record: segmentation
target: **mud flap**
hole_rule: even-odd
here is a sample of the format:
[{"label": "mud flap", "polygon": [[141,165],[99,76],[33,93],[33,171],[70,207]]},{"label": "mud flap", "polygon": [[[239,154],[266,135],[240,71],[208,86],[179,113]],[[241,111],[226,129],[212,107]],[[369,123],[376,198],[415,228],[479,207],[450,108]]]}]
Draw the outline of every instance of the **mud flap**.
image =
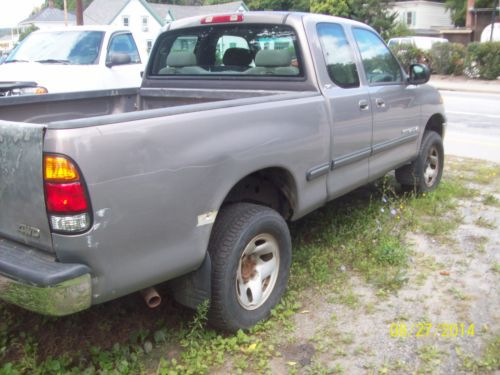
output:
[{"label": "mud flap", "polygon": [[168,282],[168,285],[176,301],[185,306],[194,309],[203,302],[210,299],[211,291],[211,261],[208,252],[201,266],[197,270]]}]

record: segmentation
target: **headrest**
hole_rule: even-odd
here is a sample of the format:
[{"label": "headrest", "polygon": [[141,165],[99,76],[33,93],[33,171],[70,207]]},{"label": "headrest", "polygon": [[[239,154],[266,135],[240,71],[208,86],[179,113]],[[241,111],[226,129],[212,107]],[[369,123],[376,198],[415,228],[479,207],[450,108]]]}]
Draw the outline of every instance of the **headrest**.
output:
[{"label": "headrest", "polygon": [[291,63],[292,57],[289,51],[285,49],[281,50],[261,50],[256,54],[255,61],[255,66],[270,67],[278,67],[289,66]]},{"label": "headrest", "polygon": [[167,66],[172,67],[178,67],[193,66],[197,65],[196,58],[195,54],[191,52],[171,52],[167,57],[166,62]]},{"label": "headrest", "polygon": [[235,48],[230,48],[225,51],[223,58],[223,64],[227,66],[247,66],[251,64],[252,60],[252,54],[250,50],[243,48],[239,48],[233,47]]}]

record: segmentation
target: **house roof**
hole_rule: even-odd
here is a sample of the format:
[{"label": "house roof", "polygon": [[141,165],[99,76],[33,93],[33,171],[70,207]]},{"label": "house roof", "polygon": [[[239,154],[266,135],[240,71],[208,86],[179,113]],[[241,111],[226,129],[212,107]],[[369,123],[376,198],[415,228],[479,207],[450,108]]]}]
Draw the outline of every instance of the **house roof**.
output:
[{"label": "house roof", "polygon": [[243,1],[234,1],[236,2],[199,6],[188,6],[168,4],[162,4],[150,3],[150,7],[164,20],[171,20],[176,19],[176,20],[193,16],[220,13],[233,13],[238,11],[241,6],[244,10],[248,10],[248,9]]},{"label": "house roof", "polygon": [[[248,10],[248,9],[243,1],[238,1],[221,4],[208,5],[204,6],[186,6],[167,4],[148,3],[146,0],[138,0],[161,25],[168,21],[199,15],[219,13],[234,13],[241,9]],[[84,24],[90,25],[95,24],[111,24],[114,20],[127,5],[132,0],[95,0],[84,10]]]},{"label": "house roof", "polygon": [[110,24],[115,18],[120,11],[127,5],[130,0],[95,0],[84,10],[84,24]]},{"label": "house roof", "polygon": [[[110,24],[115,19],[131,0],[95,0],[84,10],[84,24]],[[138,0],[144,7],[161,25],[164,23],[162,18],[159,17],[148,2],[144,0]]]},{"label": "house roof", "polygon": [[[47,22],[55,23],[56,22],[61,22],[61,23],[65,22],[65,18],[64,11],[57,8],[48,7],[43,9],[39,12],[35,14],[20,22],[19,25],[36,23]],[[76,20],[76,16],[72,13],[68,12],[67,17],[68,21],[74,23]]]}]

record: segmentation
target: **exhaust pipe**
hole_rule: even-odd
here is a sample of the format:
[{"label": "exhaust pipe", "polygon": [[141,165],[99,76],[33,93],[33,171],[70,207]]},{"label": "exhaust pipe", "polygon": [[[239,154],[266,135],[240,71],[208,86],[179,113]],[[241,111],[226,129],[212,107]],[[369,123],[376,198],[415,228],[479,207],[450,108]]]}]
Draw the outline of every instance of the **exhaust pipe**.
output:
[{"label": "exhaust pipe", "polygon": [[157,307],[161,304],[162,300],[156,289],[154,287],[150,287],[140,291],[140,293],[144,299],[147,306],[152,309]]}]

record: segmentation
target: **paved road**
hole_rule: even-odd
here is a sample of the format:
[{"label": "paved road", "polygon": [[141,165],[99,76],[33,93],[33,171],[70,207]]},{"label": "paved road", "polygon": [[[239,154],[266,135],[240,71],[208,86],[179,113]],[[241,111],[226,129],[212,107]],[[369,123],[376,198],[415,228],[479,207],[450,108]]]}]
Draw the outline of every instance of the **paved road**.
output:
[{"label": "paved road", "polygon": [[444,145],[446,154],[463,156],[494,161],[500,163],[500,94],[492,94],[464,92],[440,91],[444,101],[448,125]]}]

